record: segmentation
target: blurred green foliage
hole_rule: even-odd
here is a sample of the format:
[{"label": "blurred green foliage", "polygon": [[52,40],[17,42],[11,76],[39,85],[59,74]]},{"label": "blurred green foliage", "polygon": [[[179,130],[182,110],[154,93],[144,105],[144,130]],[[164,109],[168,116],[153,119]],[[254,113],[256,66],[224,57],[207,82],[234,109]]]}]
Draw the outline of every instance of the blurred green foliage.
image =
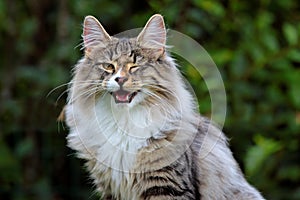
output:
[{"label": "blurred green foliage", "polygon": [[[67,131],[63,124],[57,124],[56,119],[65,101],[66,84],[70,79],[70,69],[82,55],[79,48],[74,48],[80,43],[81,24],[85,15],[95,15],[111,35],[133,28],[142,27],[150,16],[155,13],[161,13],[165,18],[167,27],[188,35],[198,41],[210,54],[221,72],[226,88],[228,102],[227,115],[224,130],[228,136],[235,155],[246,174],[247,179],[261,191],[268,200],[300,199],[300,64],[300,2],[292,0],[257,0],[253,1],[199,0],[180,1],[170,0],[129,1],[90,0],[86,1],[74,0],[17,1],[11,0],[1,0],[0,5],[0,42],[1,46],[0,73],[0,198],[17,200],[34,199],[96,199],[91,182],[82,168],[82,164],[66,146],[65,138]],[[181,67],[196,92],[203,114],[210,115],[210,99],[200,77],[194,76],[193,69],[187,65]],[[49,94],[51,89],[61,86]]]}]

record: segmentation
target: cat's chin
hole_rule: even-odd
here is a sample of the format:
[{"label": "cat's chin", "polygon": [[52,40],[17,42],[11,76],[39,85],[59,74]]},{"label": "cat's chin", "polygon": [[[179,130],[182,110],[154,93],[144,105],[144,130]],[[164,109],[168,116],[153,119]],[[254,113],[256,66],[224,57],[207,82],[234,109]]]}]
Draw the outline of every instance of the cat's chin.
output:
[{"label": "cat's chin", "polygon": [[136,95],[137,95],[138,91],[132,92],[131,92],[121,89],[122,90],[118,90],[114,92],[111,92],[111,94],[114,98],[116,104],[130,104]]}]

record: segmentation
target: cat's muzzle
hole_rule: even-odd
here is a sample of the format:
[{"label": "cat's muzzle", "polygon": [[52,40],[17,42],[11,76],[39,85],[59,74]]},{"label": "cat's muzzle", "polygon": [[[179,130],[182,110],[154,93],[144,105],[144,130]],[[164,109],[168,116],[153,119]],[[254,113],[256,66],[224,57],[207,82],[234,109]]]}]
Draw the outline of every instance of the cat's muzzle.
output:
[{"label": "cat's muzzle", "polygon": [[137,94],[137,92],[131,92],[121,89],[114,92],[111,92],[111,94],[114,98],[116,103],[131,103],[131,102],[133,99]]}]

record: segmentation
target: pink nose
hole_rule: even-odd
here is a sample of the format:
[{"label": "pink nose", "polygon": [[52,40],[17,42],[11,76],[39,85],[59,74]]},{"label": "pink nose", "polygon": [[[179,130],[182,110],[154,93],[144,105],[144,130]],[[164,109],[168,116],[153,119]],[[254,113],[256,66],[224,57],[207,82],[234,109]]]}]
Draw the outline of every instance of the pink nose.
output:
[{"label": "pink nose", "polygon": [[115,80],[121,87],[128,79],[127,77],[116,77]]}]

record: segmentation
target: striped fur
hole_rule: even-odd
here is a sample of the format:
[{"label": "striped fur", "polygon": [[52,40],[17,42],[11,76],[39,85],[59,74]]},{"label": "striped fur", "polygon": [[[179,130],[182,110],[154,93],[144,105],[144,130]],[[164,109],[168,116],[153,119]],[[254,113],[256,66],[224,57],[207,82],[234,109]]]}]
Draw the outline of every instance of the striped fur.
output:
[{"label": "striped fur", "polygon": [[137,38],[120,38],[110,37],[96,19],[90,16],[85,19],[83,36],[84,42],[85,56],[79,61],[74,70],[74,76],[70,84],[68,103],[65,108],[67,125],[71,128],[67,138],[69,147],[77,151],[79,157],[86,160],[86,165],[95,184],[97,189],[104,199],[137,200],[173,199],[205,200],[214,199],[218,200],[233,199],[264,199],[261,195],[245,180],[227,145],[227,140],[223,133],[208,120],[202,117],[197,113],[192,96],[185,87],[182,77],[171,57],[165,52],[166,33],[163,20],[160,15],[154,15]]}]

